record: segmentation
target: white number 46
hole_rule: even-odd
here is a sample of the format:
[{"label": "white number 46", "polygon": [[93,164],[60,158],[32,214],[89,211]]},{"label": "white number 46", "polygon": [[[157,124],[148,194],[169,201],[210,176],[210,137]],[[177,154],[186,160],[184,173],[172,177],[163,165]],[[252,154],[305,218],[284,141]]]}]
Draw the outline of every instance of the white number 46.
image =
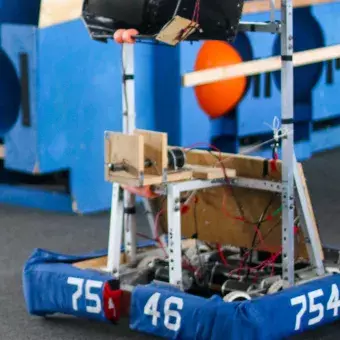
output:
[{"label": "white number 46", "polygon": [[[308,293],[309,309],[309,313],[317,313],[315,317],[308,319],[308,326],[314,325],[318,323],[323,319],[324,315],[324,307],[322,303],[317,303],[316,300],[324,295],[323,289],[319,289]],[[296,316],[295,330],[299,330],[301,326],[301,321],[303,317],[307,310],[307,299],[306,295],[302,295],[291,299],[291,306],[301,305],[301,308]],[[331,295],[326,306],[327,310],[333,310],[333,315],[334,317],[338,316],[340,305],[339,294],[339,290],[336,284],[332,285]]]},{"label": "white number 46", "polygon": [[[165,300],[164,309],[164,324],[166,328],[170,330],[175,332],[179,330],[181,326],[181,316],[178,310],[182,310],[184,304],[183,299],[175,297],[170,297]],[[158,293],[154,293],[149,299],[144,308],[144,314],[152,317],[152,325],[157,327],[158,319],[162,316],[158,310],[159,300],[162,294]],[[177,310],[170,310],[171,305],[176,306]],[[172,316],[172,320],[170,319]]]}]

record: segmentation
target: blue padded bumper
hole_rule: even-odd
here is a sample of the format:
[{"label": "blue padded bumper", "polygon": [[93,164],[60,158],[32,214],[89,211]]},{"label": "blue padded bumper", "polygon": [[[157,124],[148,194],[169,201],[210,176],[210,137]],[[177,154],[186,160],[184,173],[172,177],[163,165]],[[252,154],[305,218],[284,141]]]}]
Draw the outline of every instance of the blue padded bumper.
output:
[{"label": "blue padded bumper", "polygon": [[310,282],[275,294],[243,302],[226,303],[220,298],[216,296],[208,300],[187,294],[176,289],[161,285],[152,284],[147,286],[139,286],[133,291],[131,306],[131,320],[130,325],[132,329],[170,339],[174,339],[225,340],[271,340],[282,339],[334,321],[339,318],[340,301],[339,297],[340,275],[333,275],[328,277]]},{"label": "blue padded bumper", "polygon": [[72,263],[107,255],[105,251],[79,256],[70,256],[58,254],[37,248],[31,256],[24,267],[23,276],[23,281],[24,295],[28,311],[30,314],[42,316],[50,314],[59,313],[97,319],[101,321],[108,321],[104,314],[103,301],[103,290],[105,282],[113,279],[108,275],[104,275],[96,271],[82,270],[72,266]]}]

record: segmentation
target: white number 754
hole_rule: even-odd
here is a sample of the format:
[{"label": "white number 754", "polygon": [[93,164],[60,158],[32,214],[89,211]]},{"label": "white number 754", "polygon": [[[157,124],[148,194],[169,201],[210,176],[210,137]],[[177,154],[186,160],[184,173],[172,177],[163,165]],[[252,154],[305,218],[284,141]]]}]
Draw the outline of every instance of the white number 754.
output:
[{"label": "white number 754", "polygon": [[[312,291],[308,293],[309,313],[318,313],[315,317],[308,319],[308,326],[314,325],[320,322],[324,317],[325,309],[322,303],[316,303],[316,299],[317,299],[325,295],[322,289],[317,289],[319,290]],[[301,305],[301,309],[299,311],[296,316],[295,330],[299,330],[301,327],[301,321],[307,310],[307,295],[302,295],[291,299],[291,306]],[[339,290],[336,284],[333,284],[331,294],[326,307],[328,311],[333,309],[333,317],[338,316],[338,312],[340,307]]]}]

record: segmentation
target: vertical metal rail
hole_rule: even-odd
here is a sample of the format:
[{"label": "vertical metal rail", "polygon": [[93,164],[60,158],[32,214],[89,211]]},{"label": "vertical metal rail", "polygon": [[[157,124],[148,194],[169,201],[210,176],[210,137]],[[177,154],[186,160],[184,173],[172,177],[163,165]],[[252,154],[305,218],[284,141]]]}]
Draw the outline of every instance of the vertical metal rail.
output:
[{"label": "vertical metal rail", "polygon": [[294,241],[294,215],[295,211],[294,202],[294,174],[293,169],[295,153],[294,152],[294,96],[293,51],[293,9],[292,0],[281,0],[281,58],[282,62],[281,77],[281,89],[282,125],[283,133],[287,132],[287,136],[282,141],[282,181],[283,185],[282,200],[282,252],[283,280],[287,282],[289,287],[294,285],[294,260],[295,256]]},{"label": "vertical metal rail", "polygon": [[[135,109],[135,91],[134,68],[134,45],[124,44],[122,48],[123,76],[123,85],[122,89],[123,93],[123,133],[129,134],[133,134],[135,129],[136,112]],[[137,241],[136,236],[136,196],[125,190],[124,193],[124,231],[125,253],[129,262],[134,262],[136,259],[136,245]]]},{"label": "vertical metal rail", "polygon": [[[126,191],[123,194],[123,200],[121,200],[121,189],[119,183],[113,183],[112,190],[111,212],[109,232],[108,248],[107,271],[111,273],[117,278],[119,277],[119,272],[121,253],[123,231],[124,229],[124,240],[125,252],[130,263],[136,259],[136,217],[135,196]],[[122,66],[123,82],[122,86],[123,126],[123,132],[127,134],[132,134],[135,129],[135,111],[134,66],[134,51],[132,45],[122,45]]]},{"label": "vertical metal rail", "polygon": [[174,184],[168,184],[167,189],[168,227],[168,237],[169,259],[169,270],[170,284],[175,286],[180,289],[183,289],[182,272],[182,255],[181,250],[182,246],[181,241],[182,237],[181,232],[181,220],[180,197],[180,191],[178,185]]},{"label": "vertical metal rail", "polygon": [[117,183],[113,183],[112,188],[111,211],[109,234],[108,243],[108,251],[107,266],[106,271],[110,273],[115,277],[118,278],[119,276],[120,261],[122,233],[123,229],[123,203],[120,197],[120,185]]}]

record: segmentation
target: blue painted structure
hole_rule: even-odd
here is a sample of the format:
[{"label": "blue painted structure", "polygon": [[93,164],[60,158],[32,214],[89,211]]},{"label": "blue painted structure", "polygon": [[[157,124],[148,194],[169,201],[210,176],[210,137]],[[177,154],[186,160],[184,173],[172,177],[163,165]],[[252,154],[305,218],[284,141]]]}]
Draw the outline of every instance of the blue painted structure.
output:
[{"label": "blue painted structure", "polygon": [[[340,103],[339,99],[340,79],[340,60],[331,60],[323,63],[323,68],[320,80],[312,90],[312,104],[313,112],[312,116],[313,122],[313,130],[311,142],[313,152],[325,151],[340,146],[340,139],[339,135],[340,127]],[[340,24],[338,20],[334,20],[334,14],[340,11],[340,2],[334,2],[327,4],[320,5],[312,7],[312,12],[322,26],[324,39],[326,46],[340,44],[340,38],[338,34],[340,28]]]},{"label": "blue painted structure", "polygon": [[[5,52],[0,48],[0,72],[1,76],[0,87],[0,138],[3,138],[4,134],[11,128],[17,119],[20,103],[20,87],[17,76],[13,67]],[[0,0],[0,31],[2,24],[7,23],[33,25],[37,25],[39,20],[40,0],[32,0],[28,1],[22,0]],[[0,35],[0,45],[1,47],[1,33]]]},{"label": "blue painted structure", "polygon": [[[60,211],[87,213],[110,209],[111,184],[105,182],[103,169],[104,155],[103,135],[105,130],[122,131],[121,47],[113,43],[105,44],[91,41],[81,19],[70,22],[42,29],[29,25],[2,24],[1,29],[1,43],[0,64],[3,71],[0,81],[1,105],[0,136],[4,141],[6,149],[5,166],[0,182],[1,193],[0,201],[13,204],[32,206],[37,208]],[[136,101],[138,113],[136,123],[139,128],[154,129],[154,112],[150,103],[153,95],[149,90],[149,85],[153,80],[151,66],[146,68],[152,50],[150,45],[143,45],[136,46],[136,87],[141,90],[136,92]],[[37,175],[63,171],[69,171],[69,192],[48,191],[42,187],[30,188],[13,185],[12,173],[7,170]],[[25,123],[22,99],[20,55],[26,54],[28,62],[29,124]]]},{"label": "blue painted structure", "polygon": [[28,1],[22,0],[0,0],[0,23],[12,23],[19,24],[36,25],[38,24],[40,7],[40,0],[32,0]]},{"label": "blue painted structure", "polygon": [[[4,137],[6,149],[5,165],[6,169],[27,173],[44,174],[62,170],[70,170],[70,193],[73,204],[73,210],[83,213],[107,209],[109,208],[111,186],[104,181],[103,168],[104,151],[103,134],[106,129],[121,131],[122,125],[120,48],[113,44],[103,44],[91,41],[81,20],[71,22],[43,29],[25,25],[2,25],[2,47],[15,71],[8,76],[16,86],[21,75],[19,54],[26,53],[28,60],[30,119],[29,125],[23,123],[23,111],[21,106],[15,123]],[[48,205],[53,208],[53,195]],[[7,194],[8,199],[12,201],[14,196]]]},{"label": "blue painted structure", "polygon": [[[340,64],[335,60],[331,60],[331,61],[323,63],[322,73],[319,81],[313,89],[312,93],[313,121],[317,121],[331,118],[340,115],[339,86],[340,86]],[[318,21],[322,28],[323,34],[324,45],[327,46],[340,44],[340,38],[338,33],[340,29],[340,23],[338,20],[334,20],[334,13],[340,13],[340,2],[332,2],[332,3],[315,6],[311,8],[312,13]]]}]

